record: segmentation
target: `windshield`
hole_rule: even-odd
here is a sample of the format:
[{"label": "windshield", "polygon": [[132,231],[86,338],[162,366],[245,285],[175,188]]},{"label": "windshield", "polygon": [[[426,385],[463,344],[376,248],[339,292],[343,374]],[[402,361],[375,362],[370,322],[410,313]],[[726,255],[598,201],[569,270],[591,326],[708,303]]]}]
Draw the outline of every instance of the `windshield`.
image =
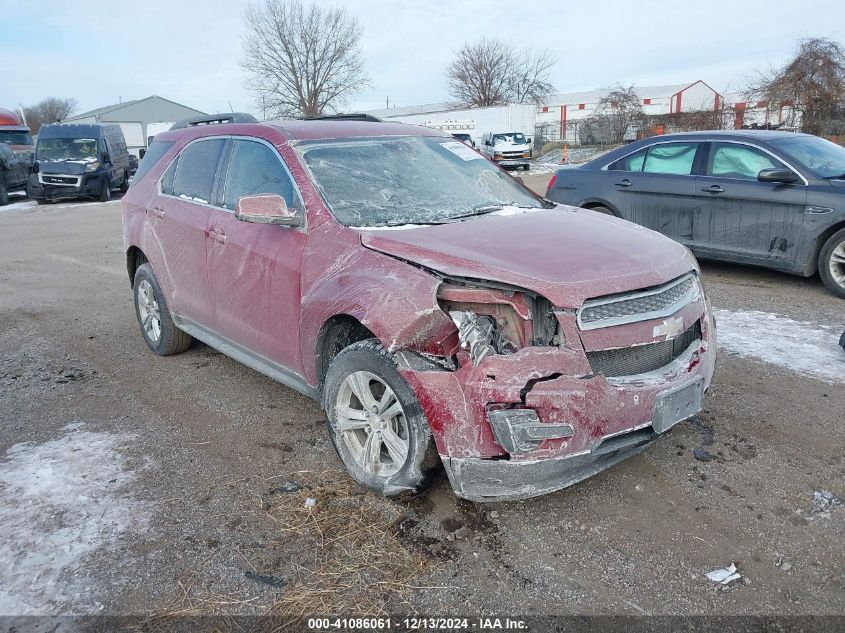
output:
[{"label": "windshield", "polygon": [[21,145],[25,146],[27,145],[31,146],[34,144],[32,137],[29,132],[22,131],[0,130],[0,143],[4,143],[10,145]]},{"label": "windshield", "polygon": [[502,144],[505,145],[512,144],[519,145],[523,145],[527,143],[526,138],[522,133],[507,133],[505,134],[495,134],[493,137],[493,144],[498,145]]},{"label": "windshield", "polygon": [[48,139],[39,139],[37,146],[35,159],[39,161],[92,161],[97,159],[97,141],[92,139],[50,138]]},{"label": "windshield", "polygon": [[842,147],[822,138],[808,135],[798,135],[794,137],[769,141],[772,145],[803,166],[819,178],[825,179],[832,178],[845,178],[845,148]]},{"label": "windshield", "polygon": [[337,220],[346,226],[367,227],[444,223],[464,217],[495,211],[507,206],[543,208],[543,201],[515,182],[511,176],[459,141],[442,137],[378,137],[368,138],[340,139],[303,143],[297,147]]}]

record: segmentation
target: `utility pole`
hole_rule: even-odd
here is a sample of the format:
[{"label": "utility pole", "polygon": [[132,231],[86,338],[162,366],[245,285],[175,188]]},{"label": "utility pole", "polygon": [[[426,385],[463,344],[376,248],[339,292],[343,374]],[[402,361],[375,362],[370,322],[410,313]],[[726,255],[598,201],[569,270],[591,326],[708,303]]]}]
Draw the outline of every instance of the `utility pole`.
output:
[{"label": "utility pole", "polygon": [[389,109],[389,97],[390,96],[386,97],[386,109]]}]

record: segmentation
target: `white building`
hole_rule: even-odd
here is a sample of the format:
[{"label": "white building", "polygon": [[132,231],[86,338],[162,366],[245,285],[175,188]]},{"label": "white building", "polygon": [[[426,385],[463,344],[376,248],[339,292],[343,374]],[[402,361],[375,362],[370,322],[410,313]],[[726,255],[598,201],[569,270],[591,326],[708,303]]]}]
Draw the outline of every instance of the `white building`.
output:
[{"label": "white building", "polygon": [[[451,133],[469,133],[477,143],[485,132],[520,132],[533,137],[538,126],[551,141],[563,139],[571,143],[580,143],[578,122],[587,119],[594,113],[600,101],[610,93],[611,89],[584,92],[564,93],[550,96],[543,105],[513,104],[480,108],[456,108],[448,102],[374,110],[367,112],[384,120],[393,120],[435,128]],[[634,91],[641,100],[645,115],[662,115],[685,112],[718,110],[722,104],[722,96],[703,81],[699,80],[690,83],[656,86],[635,87]]]},{"label": "white building", "polygon": [[394,121],[425,126],[451,133],[469,134],[477,144],[486,132],[521,132],[528,136],[533,136],[536,122],[536,107],[532,104],[514,104],[476,108],[455,108],[453,104],[444,102],[417,106],[400,107],[368,111],[368,113],[387,121]]},{"label": "white building", "polygon": [[[634,87],[634,91],[642,103],[643,111],[646,115],[665,115],[688,112],[715,111],[722,106],[722,96],[702,80],[698,80],[691,83]],[[538,108],[537,125],[545,125],[550,130],[557,128],[557,134],[553,134],[555,140],[560,139],[575,143],[580,142],[577,123],[586,119],[593,115],[600,102],[611,93],[612,88],[592,91],[557,94],[546,99],[546,103]]]},{"label": "white building", "polygon": [[206,113],[154,95],[143,99],[123,102],[103,107],[70,117],[62,122],[69,123],[105,123],[118,124],[122,128],[128,149],[137,156],[140,149],[147,148],[149,138],[164,129],[168,129],[175,121],[191,117],[204,115]]}]

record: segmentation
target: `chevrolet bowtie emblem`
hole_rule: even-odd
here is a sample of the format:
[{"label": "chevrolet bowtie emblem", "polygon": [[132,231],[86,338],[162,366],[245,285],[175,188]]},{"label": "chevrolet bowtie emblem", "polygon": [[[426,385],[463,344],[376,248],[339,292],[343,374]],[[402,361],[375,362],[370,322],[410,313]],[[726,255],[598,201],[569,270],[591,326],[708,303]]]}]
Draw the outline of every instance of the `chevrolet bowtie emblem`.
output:
[{"label": "chevrolet bowtie emblem", "polygon": [[658,325],[653,328],[653,337],[665,336],[667,340],[675,337],[683,331],[683,319],[680,317],[674,317],[676,318],[664,320],[662,324]]}]

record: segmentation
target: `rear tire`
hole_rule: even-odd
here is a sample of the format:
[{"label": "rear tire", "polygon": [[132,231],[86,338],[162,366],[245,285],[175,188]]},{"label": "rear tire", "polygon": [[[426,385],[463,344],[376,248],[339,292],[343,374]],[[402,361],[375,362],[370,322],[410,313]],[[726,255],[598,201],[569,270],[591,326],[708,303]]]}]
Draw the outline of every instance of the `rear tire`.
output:
[{"label": "rear tire", "polygon": [[9,198],[8,191],[4,182],[0,181],[0,206],[6,206],[9,202]]},{"label": "rear tire", "polygon": [[124,170],[124,177],[122,182],[120,188],[121,193],[127,193],[129,186],[129,178],[130,178],[128,170]]},{"label": "rear tire", "polygon": [[189,348],[192,339],[190,335],[176,327],[157,279],[149,263],[143,263],[136,271],[133,284],[133,291],[136,315],[143,338],[149,348],[158,355],[165,356],[183,352]]},{"label": "rear tire", "polygon": [[820,276],[824,284],[831,293],[840,298],[845,299],[845,229],[841,229],[830,237],[825,243],[819,254],[818,267]]},{"label": "rear tire", "polygon": [[426,417],[413,391],[399,373],[391,356],[375,338],[349,345],[334,358],[326,375],[323,399],[329,435],[350,476],[359,484],[385,497],[396,496],[404,492],[418,493],[429,485],[440,468],[440,461]]}]

